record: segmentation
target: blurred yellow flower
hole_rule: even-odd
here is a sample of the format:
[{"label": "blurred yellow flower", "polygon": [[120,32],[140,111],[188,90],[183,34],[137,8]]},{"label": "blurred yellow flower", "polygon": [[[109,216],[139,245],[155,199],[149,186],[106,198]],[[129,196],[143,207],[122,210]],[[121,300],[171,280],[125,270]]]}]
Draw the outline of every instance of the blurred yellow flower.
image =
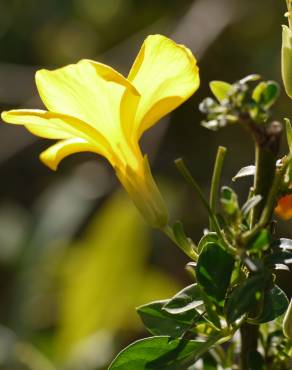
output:
[{"label": "blurred yellow flower", "polygon": [[41,154],[40,159],[54,171],[62,159],[73,153],[87,151],[95,152],[105,157],[115,170],[117,176],[146,220],[153,226],[163,228],[167,223],[168,217],[164,202],[151,174],[147,157],[142,155],[139,145],[139,141],[143,133],[152,126],[161,118],[176,108],[191,96],[199,86],[199,74],[195,59],[190,50],[161,35],[150,35],[145,40],[127,78],[108,66],[91,60],[82,60],[76,64],[69,65],[52,71],[40,70],[36,72],[36,83],[41,99],[48,110],[13,110],[2,113],[2,119],[8,123],[24,125],[29,131],[40,137],[60,140]]}]

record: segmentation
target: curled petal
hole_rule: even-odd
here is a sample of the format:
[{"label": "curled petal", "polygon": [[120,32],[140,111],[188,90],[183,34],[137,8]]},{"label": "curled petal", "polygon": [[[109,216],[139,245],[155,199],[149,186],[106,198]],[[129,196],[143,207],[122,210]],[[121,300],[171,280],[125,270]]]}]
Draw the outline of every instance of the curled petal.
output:
[{"label": "curled petal", "polygon": [[137,89],[141,95],[135,120],[132,127],[126,127],[127,134],[136,133],[138,140],[143,132],[149,128],[161,118],[176,108],[191,96],[199,88],[199,73],[195,58],[189,49],[182,45],[178,45],[173,41],[162,35],[150,35],[145,41],[139,53],[129,74],[128,79]]},{"label": "curled petal", "polygon": [[65,139],[75,137],[81,137],[93,142],[99,141],[106,145],[106,141],[98,131],[94,129],[86,123],[74,117],[58,113],[41,110],[27,110],[22,109],[18,110],[3,111],[1,117],[5,122],[20,125],[24,125],[31,133],[43,138],[54,139]]},{"label": "curled petal", "polygon": [[41,70],[36,73],[36,82],[40,96],[48,110],[76,117],[97,129],[101,133],[108,138],[119,138],[120,134],[120,102],[125,90],[129,90],[134,95],[139,95],[137,91],[127,79],[110,67],[103,64],[88,60],[82,60],[76,64],[72,64],[52,71],[45,70]]},{"label": "curled petal", "polygon": [[102,155],[103,148],[99,148],[95,145],[90,144],[85,140],[81,138],[71,138],[73,139],[68,139],[60,141],[49,148],[40,154],[41,161],[51,169],[56,170],[60,162],[66,157],[72,154],[80,152],[95,152]]}]

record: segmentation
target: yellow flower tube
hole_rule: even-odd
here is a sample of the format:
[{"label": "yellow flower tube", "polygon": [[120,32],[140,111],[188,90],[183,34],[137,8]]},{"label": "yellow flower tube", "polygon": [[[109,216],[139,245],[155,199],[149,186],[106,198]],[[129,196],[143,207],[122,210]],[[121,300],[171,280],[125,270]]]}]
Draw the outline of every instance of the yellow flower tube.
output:
[{"label": "yellow flower tube", "polygon": [[286,0],[288,12],[284,15],[288,18],[289,27],[285,25],[282,26],[282,39],[281,60],[281,64],[282,78],[286,93],[292,99],[292,0]]},{"label": "yellow flower tube", "polygon": [[284,25],[282,27],[282,39],[281,60],[282,78],[287,95],[291,98],[292,98],[292,32],[291,30],[288,26]]},{"label": "yellow flower tube", "polygon": [[8,123],[23,125],[33,134],[45,138],[58,140],[59,141],[41,154],[40,159],[52,169],[56,170],[61,160],[73,153],[88,151],[97,153],[105,157],[113,167],[118,178],[148,223],[155,227],[164,228],[168,220],[165,204],[152,176],[147,157],[142,155],[139,145],[139,141],[143,133],[152,126],[161,118],[176,108],[190,97],[199,88],[199,74],[196,60],[189,49],[161,35],[150,35],[144,42],[127,78],[108,66],[91,60],[85,60],[52,71],[40,70],[36,73],[36,84],[41,98],[47,110],[13,110],[2,113],[1,118]]}]

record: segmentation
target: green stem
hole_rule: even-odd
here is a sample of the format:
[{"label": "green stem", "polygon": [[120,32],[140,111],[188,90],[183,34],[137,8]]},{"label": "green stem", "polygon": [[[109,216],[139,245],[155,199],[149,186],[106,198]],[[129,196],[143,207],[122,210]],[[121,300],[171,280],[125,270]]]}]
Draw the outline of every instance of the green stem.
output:
[{"label": "green stem", "polygon": [[275,174],[276,155],[270,149],[256,142],[255,154],[256,152],[256,172],[254,186],[255,191],[253,195],[261,195],[262,199],[255,208],[254,207],[251,219],[251,228],[255,226],[258,221],[265,206],[274,178]]},{"label": "green stem", "polygon": [[241,336],[241,343],[242,341],[241,348],[241,370],[250,370],[250,365],[249,367],[250,360],[254,351],[257,351],[258,341],[259,330],[259,326],[257,325],[253,325],[246,323],[241,326],[240,330]]},{"label": "green stem", "polygon": [[292,7],[291,0],[286,0],[286,2],[288,13],[288,17],[289,27],[292,31],[292,21],[291,17],[292,19],[291,13]]},{"label": "green stem", "polygon": [[[275,201],[279,187],[279,177],[276,173],[276,163],[282,129],[282,125],[277,122],[273,122],[265,126],[260,126],[251,120],[248,123],[248,127],[253,137],[255,144],[256,168],[256,173],[254,181],[254,195],[261,195],[262,199],[254,208],[251,218],[251,229],[250,234],[257,235],[254,233],[259,231],[269,223],[271,218]],[[259,326],[245,323],[240,327],[241,339],[241,370],[250,370],[249,362],[250,356],[257,351],[258,347]],[[247,238],[243,239],[245,245]]]},{"label": "green stem", "polygon": [[180,158],[174,161],[178,169],[187,182],[191,185],[196,192],[199,198],[206,209],[212,222],[214,226],[215,231],[216,231],[221,239],[224,240],[224,238],[218,222],[217,219],[210,206],[201,189],[197,183],[194,179],[184,163],[183,159]]},{"label": "green stem", "polygon": [[179,247],[179,249],[183,252],[194,261],[196,261],[198,260],[198,256],[197,254],[192,247],[192,246],[189,241],[186,241],[186,243],[179,243],[179,242],[175,236],[172,228],[170,228],[172,227],[168,225],[162,230],[165,234],[175,245]]},{"label": "green stem", "polygon": [[[223,164],[226,152],[226,148],[221,146],[218,149],[215,162],[213,174],[211,183],[210,198],[210,207],[213,214],[216,214],[216,210],[218,199],[219,188],[222,171]],[[211,231],[215,229],[215,227],[211,218],[210,216],[210,229]]]},{"label": "green stem", "polygon": [[180,158],[174,161],[178,169],[187,182],[191,185],[196,192],[202,203],[205,207],[209,215],[209,217],[211,221],[214,226],[214,229],[218,236],[222,244],[225,248],[229,250],[230,253],[235,254],[236,251],[234,247],[229,244],[224,235],[221,229],[218,221],[217,218],[211,208],[200,187],[190,173],[183,161],[184,160]]},{"label": "green stem", "polygon": [[241,244],[245,244],[251,239],[264,227],[268,224],[273,213],[274,209],[278,196],[278,192],[281,184],[286,173],[288,167],[291,163],[292,159],[292,154],[290,154],[285,160],[280,170],[276,172],[276,174],[267,199],[265,208],[263,210],[259,221],[253,229],[249,231],[242,235]]}]

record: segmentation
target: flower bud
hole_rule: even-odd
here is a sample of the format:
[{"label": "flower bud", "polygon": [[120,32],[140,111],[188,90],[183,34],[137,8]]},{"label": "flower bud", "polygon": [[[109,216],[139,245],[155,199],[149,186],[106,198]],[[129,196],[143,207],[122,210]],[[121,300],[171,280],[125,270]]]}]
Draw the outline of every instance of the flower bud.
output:
[{"label": "flower bud", "polygon": [[292,298],[290,302],[290,303],[285,315],[283,322],[283,330],[284,334],[287,338],[292,339]]},{"label": "flower bud", "polygon": [[283,24],[282,37],[282,48],[281,55],[282,77],[285,89],[288,96],[292,99],[292,33],[291,29],[287,26]]}]

